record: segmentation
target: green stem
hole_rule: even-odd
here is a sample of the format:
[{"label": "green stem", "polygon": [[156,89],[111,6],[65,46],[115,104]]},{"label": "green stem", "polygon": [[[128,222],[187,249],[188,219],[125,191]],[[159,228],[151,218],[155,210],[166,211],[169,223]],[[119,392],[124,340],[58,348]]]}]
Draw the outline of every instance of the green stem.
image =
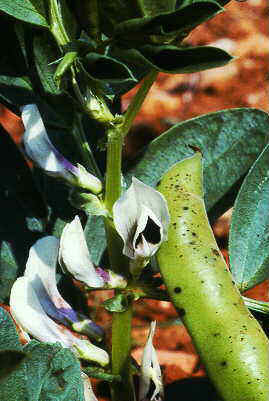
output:
[{"label": "green stem", "polygon": [[105,205],[109,212],[112,212],[112,208],[114,203],[121,195],[121,174],[122,152],[122,143],[123,145],[122,135],[119,129],[113,124],[113,128],[108,129],[107,139],[108,137],[107,148],[107,155],[106,178]]},{"label": "green stem", "polygon": [[89,21],[89,26],[88,31],[89,35],[99,41],[101,40],[101,37],[99,27],[99,20],[98,5],[97,0],[86,1],[87,13]]},{"label": "green stem", "polygon": [[[140,108],[152,84],[156,78],[158,72],[152,71],[145,79],[128,108],[123,122],[119,120],[117,124],[115,120],[111,123],[107,133],[108,140],[107,145],[107,162],[106,177],[105,200],[105,205],[111,215],[115,201],[121,196],[121,175],[122,153],[123,139],[128,132],[136,115]],[[122,383],[114,383],[112,386],[112,401],[134,401],[135,397],[133,389],[130,360],[131,340],[132,305],[131,304],[126,312],[113,314],[112,331],[112,374],[122,376]],[[112,269],[118,272],[124,273],[128,267],[128,262],[126,257],[122,255],[122,243],[120,238],[115,229],[111,220],[106,219],[105,223],[107,236],[108,250],[109,257]]]},{"label": "green stem", "polygon": [[69,40],[69,39],[63,24],[61,12],[60,12],[57,0],[49,0],[49,9],[50,25],[50,29],[57,42],[59,46],[63,46],[70,41]]},{"label": "green stem", "polygon": [[89,171],[93,173],[101,180],[103,179],[102,175],[96,162],[86,137],[85,134],[81,119],[82,119],[82,115],[76,114],[75,134],[76,134],[77,143],[80,149],[80,150],[83,160],[85,166]]},{"label": "green stem", "polygon": [[158,74],[158,71],[154,70],[152,70],[144,79],[144,80],[136,94],[129,105],[124,117],[124,122],[122,126],[122,134],[123,138],[127,135],[136,116],[142,105],[147,94],[155,80]]},{"label": "green stem", "polygon": [[250,309],[259,312],[263,314],[269,314],[269,302],[260,301],[243,296],[243,298],[245,305]]},{"label": "green stem", "polygon": [[[114,383],[111,387],[112,401],[134,401],[132,382],[132,378],[130,372],[131,327],[132,310],[131,305],[126,312],[120,313],[113,313],[112,334],[112,374],[122,376],[122,383]],[[107,156],[106,182],[105,201],[105,205],[111,214],[114,202],[121,196],[121,176],[122,138],[121,131],[114,125],[108,131]],[[123,265],[126,269],[126,259],[122,254],[122,244],[118,235],[115,230],[113,223],[107,219],[105,223],[106,227],[109,259],[113,270],[122,272]]]},{"label": "green stem", "polygon": [[132,309],[131,305],[128,310],[122,313],[113,313],[112,334],[112,373],[115,375],[121,375],[122,379],[122,383],[113,383],[111,387],[112,393],[112,401],[134,401],[135,397],[132,383],[130,358],[131,344],[131,331]]}]

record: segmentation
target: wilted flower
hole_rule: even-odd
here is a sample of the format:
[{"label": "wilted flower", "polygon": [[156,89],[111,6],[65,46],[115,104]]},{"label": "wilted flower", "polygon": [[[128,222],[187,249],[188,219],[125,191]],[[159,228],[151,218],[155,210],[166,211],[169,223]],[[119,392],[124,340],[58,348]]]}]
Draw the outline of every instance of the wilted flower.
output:
[{"label": "wilted flower", "polygon": [[75,166],[66,159],[55,147],[51,142],[49,138],[38,109],[35,104],[28,104],[21,108],[22,112],[21,116],[25,128],[24,139],[24,144],[27,155],[42,169],[49,175],[63,179],[73,186],[77,186],[95,193],[100,193],[102,190],[102,183],[98,178],[86,171],[84,167],[79,164]]},{"label": "wilted flower", "polygon": [[72,222],[66,225],[62,233],[60,243],[59,258],[59,262],[63,269],[68,271],[74,278],[84,283],[91,288],[124,288],[127,284],[126,280],[120,275],[115,273],[110,270],[105,270],[99,267],[95,268],[91,260],[91,258],[79,217],[77,215]]},{"label": "wilted flower", "polygon": [[[139,386],[139,397],[138,401],[161,401],[163,398],[163,388],[161,371],[157,356],[157,354],[152,342],[156,326],[156,321],[151,323],[149,334],[144,350],[142,358],[141,371]],[[152,388],[152,394],[149,393]],[[153,384],[153,390],[151,384]]]},{"label": "wilted flower", "polygon": [[123,240],[124,244],[123,253],[131,259],[148,258],[155,254],[162,242],[167,240],[167,234],[169,222],[169,213],[166,200],[159,192],[134,177],[132,178],[132,184],[129,188],[115,203],[113,207],[113,214],[115,227]]},{"label": "wilted flower", "polygon": [[[63,347],[71,347],[79,357],[87,360],[94,361],[104,366],[108,364],[109,360],[108,354],[100,348],[95,346],[87,340],[83,340],[77,337],[68,329],[55,323],[49,316],[60,322],[69,323],[73,328],[73,324],[80,323],[78,316],[68,303],[62,298],[57,289],[56,285],[55,270],[59,243],[56,238],[50,236],[43,238],[35,243],[31,248],[24,277],[21,277],[16,280],[11,290],[10,301],[11,313],[17,323],[25,331],[41,341],[50,342],[60,342]],[[102,336],[102,331],[98,326],[88,319],[84,319],[84,332],[93,336]]]}]

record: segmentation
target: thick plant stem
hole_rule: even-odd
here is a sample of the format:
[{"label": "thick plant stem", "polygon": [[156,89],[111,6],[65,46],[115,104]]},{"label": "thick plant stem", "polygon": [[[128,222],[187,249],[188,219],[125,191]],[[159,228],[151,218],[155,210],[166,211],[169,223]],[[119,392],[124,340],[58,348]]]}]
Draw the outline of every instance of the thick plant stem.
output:
[{"label": "thick plant stem", "polygon": [[144,80],[136,94],[132,100],[125,114],[125,118],[124,123],[122,127],[122,136],[125,137],[129,131],[135,117],[140,109],[147,94],[155,80],[158,74],[158,71],[154,70],[152,70],[144,79]]},{"label": "thick plant stem", "polygon": [[[112,333],[112,372],[113,374],[122,376],[122,382],[113,384],[112,387],[112,401],[130,401],[134,400],[133,396],[132,381],[130,373],[130,360],[131,336],[131,328],[132,308],[131,305],[126,312],[113,314]],[[121,133],[117,127],[114,126],[108,130],[106,184],[105,205],[111,214],[114,202],[121,196],[121,165],[122,143],[122,137]],[[122,268],[126,266],[126,260],[122,253],[122,246],[120,239],[111,222],[107,220],[105,224],[106,228],[108,247],[109,258],[113,269],[118,272],[122,272]]]},{"label": "thick plant stem", "polygon": [[114,313],[112,327],[112,373],[115,375],[121,375],[122,379],[122,383],[112,383],[112,401],[134,401],[135,398],[132,384],[130,368],[131,332],[132,306],[130,305],[127,311],[120,313]]},{"label": "thick plant stem", "polygon": [[121,173],[122,151],[122,137],[121,133],[117,127],[114,126],[108,130],[107,155],[106,178],[105,204],[109,212],[112,212],[112,208],[115,201],[120,197],[121,193]]},{"label": "thick plant stem", "polygon": [[[122,150],[123,140],[130,128],[134,119],[142,104],[150,88],[157,76],[157,72],[152,71],[145,79],[131,103],[124,117],[124,121],[112,122],[108,130],[106,182],[105,195],[105,205],[111,215],[115,201],[121,196],[121,178]],[[122,379],[122,383],[114,383],[112,386],[112,401],[135,401],[135,397],[132,382],[130,360],[131,338],[132,305],[131,304],[126,312],[113,314],[112,333],[112,373],[115,375],[121,375]],[[111,220],[105,219],[109,257],[112,269],[120,273],[124,273],[128,267],[128,261],[122,253],[122,243],[120,238],[115,229]]]}]

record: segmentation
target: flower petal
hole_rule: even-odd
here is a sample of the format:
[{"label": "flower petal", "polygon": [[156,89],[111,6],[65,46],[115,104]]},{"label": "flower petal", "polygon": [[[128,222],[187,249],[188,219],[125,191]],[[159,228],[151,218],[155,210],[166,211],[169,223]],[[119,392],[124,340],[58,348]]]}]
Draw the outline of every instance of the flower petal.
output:
[{"label": "flower petal", "polygon": [[[165,199],[162,194],[153,188],[145,184],[133,176],[132,180],[138,204],[146,206],[150,210],[151,210],[153,214],[156,218],[161,224],[163,228],[163,236],[162,241],[166,241],[167,239],[168,228],[170,220],[169,212],[166,200]],[[141,214],[141,208],[140,211]]]},{"label": "flower petal", "polygon": [[72,222],[66,225],[62,233],[60,244],[59,261],[62,267],[66,269],[74,278],[84,283],[89,287],[96,288],[101,288],[104,284],[103,278],[98,275],[92,262],[84,234],[79,217],[77,215]]},{"label": "flower petal", "polygon": [[163,239],[163,227],[161,223],[150,209],[142,204],[141,210],[141,214],[139,217],[136,230],[133,241],[133,246],[135,253],[135,257],[150,257],[158,250],[159,246]]},{"label": "flower petal", "polygon": [[21,116],[25,128],[24,139],[24,144],[27,155],[41,168],[51,175],[61,177],[68,179],[72,178],[71,172],[76,172],[76,167],[74,166],[66,159],[61,155],[51,142],[49,138],[38,109],[35,104],[28,104],[21,108],[22,112]]},{"label": "flower petal", "polygon": [[51,319],[47,315],[41,305],[33,287],[28,277],[20,277],[15,282],[11,290],[10,301],[10,311],[15,321],[27,332],[37,339],[43,342],[49,342],[53,343],[58,342],[65,348],[70,348],[80,357],[87,360],[96,362],[104,366],[108,364],[109,360],[108,354],[102,349],[90,343],[89,341],[78,338],[70,331],[66,328],[58,325]]},{"label": "flower petal", "polygon": [[[161,371],[157,356],[157,354],[152,342],[156,326],[156,321],[151,323],[149,334],[144,350],[142,358],[141,371],[140,381],[139,386],[139,401],[144,401],[148,400],[153,401],[160,401],[163,397],[163,388]],[[154,385],[154,390],[151,396],[148,394],[151,386],[152,381]]]},{"label": "flower petal", "polygon": [[25,271],[24,276],[28,277],[36,293],[43,308],[48,315],[59,322],[65,324],[70,324],[73,330],[77,331],[97,340],[101,340],[104,334],[103,329],[86,317],[76,313],[72,308],[62,297],[57,289],[56,278],[56,267],[60,240],[52,236],[47,236],[38,240],[30,249],[29,255]]},{"label": "flower petal", "polygon": [[114,203],[113,210],[113,215],[115,227],[117,231],[121,237],[124,243],[123,253],[130,258],[134,258],[134,252],[132,242],[134,234],[136,230],[139,213],[139,206],[137,203],[137,201],[133,183],[126,192]]},{"label": "flower petal", "polygon": [[97,194],[102,191],[102,182],[96,177],[88,172],[83,166],[79,165],[75,166],[66,159],[55,147],[50,140],[38,109],[35,104],[28,104],[21,108],[22,112],[21,116],[25,128],[24,139],[24,144],[27,155],[41,168],[49,175],[67,180],[72,185],[89,190]]},{"label": "flower petal", "polygon": [[10,301],[11,313],[17,323],[22,326],[23,329],[30,334],[41,341],[50,342],[60,342],[65,347],[71,347],[75,338],[69,330],[58,325],[51,319],[47,316],[31,283],[30,279],[27,277],[20,277],[15,282],[11,290]]},{"label": "flower petal", "polygon": [[81,372],[81,377],[83,381],[84,391],[84,400],[87,401],[98,401],[98,400],[95,395],[92,388],[90,378],[83,372]]},{"label": "flower petal", "polygon": [[59,240],[52,236],[46,236],[46,237],[39,239],[30,249],[29,255],[24,275],[28,278],[36,293],[43,308],[50,317],[64,324],[68,321],[74,322],[78,320],[77,314],[65,300],[61,296],[57,288],[56,281],[56,268],[59,246]]},{"label": "flower petal", "polygon": [[133,177],[132,184],[129,188],[115,203],[113,207],[113,214],[115,227],[122,239],[124,243],[123,253],[130,258],[135,259],[138,257],[148,257],[153,255],[157,250],[161,242],[167,240],[167,236],[169,221],[169,213],[166,201],[162,195],[156,190]]}]

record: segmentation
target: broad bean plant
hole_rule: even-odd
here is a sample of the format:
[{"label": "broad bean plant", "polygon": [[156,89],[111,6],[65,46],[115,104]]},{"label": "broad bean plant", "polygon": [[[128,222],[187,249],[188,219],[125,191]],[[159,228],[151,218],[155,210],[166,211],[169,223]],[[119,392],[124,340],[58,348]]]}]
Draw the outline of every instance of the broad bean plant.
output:
[{"label": "broad bean plant", "polygon": [[[148,298],[172,302],[191,337],[220,401],[269,401],[269,342],[263,327],[263,317],[269,313],[269,304],[244,297],[242,293],[269,278],[269,150],[268,146],[269,116],[261,110],[244,108],[220,111],[179,123],[151,142],[132,163],[122,163],[122,148],[133,121],[159,72],[186,74],[222,66],[233,61],[233,57],[221,49],[209,46],[190,46],[187,37],[195,27],[222,12],[228,0],[25,0],[0,1],[0,14],[3,46],[0,63],[0,102],[20,117],[25,134],[19,149],[1,127],[1,158],[8,154],[9,159],[1,171],[1,238],[0,301],[4,307],[0,307],[0,401],[97,401],[90,378],[99,378],[110,385],[112,401],[164,401],[165,393],[157,353],[153,346],[156,322],[151,323],[140,366],[131,357],[131,329],[133,305],[139,299]],[[111,336],[93,320],[86,301],[90,291],[108,290],[114,295],[103,302],[103,308],[113,316]],[[230,271],[217,245],[210,224],[232,206],[233,211],[229,242]],[[121,96],[140,82],[140,86],[125,112],[121,112]],[[175,400],[189,401],[177,394]]]}]

